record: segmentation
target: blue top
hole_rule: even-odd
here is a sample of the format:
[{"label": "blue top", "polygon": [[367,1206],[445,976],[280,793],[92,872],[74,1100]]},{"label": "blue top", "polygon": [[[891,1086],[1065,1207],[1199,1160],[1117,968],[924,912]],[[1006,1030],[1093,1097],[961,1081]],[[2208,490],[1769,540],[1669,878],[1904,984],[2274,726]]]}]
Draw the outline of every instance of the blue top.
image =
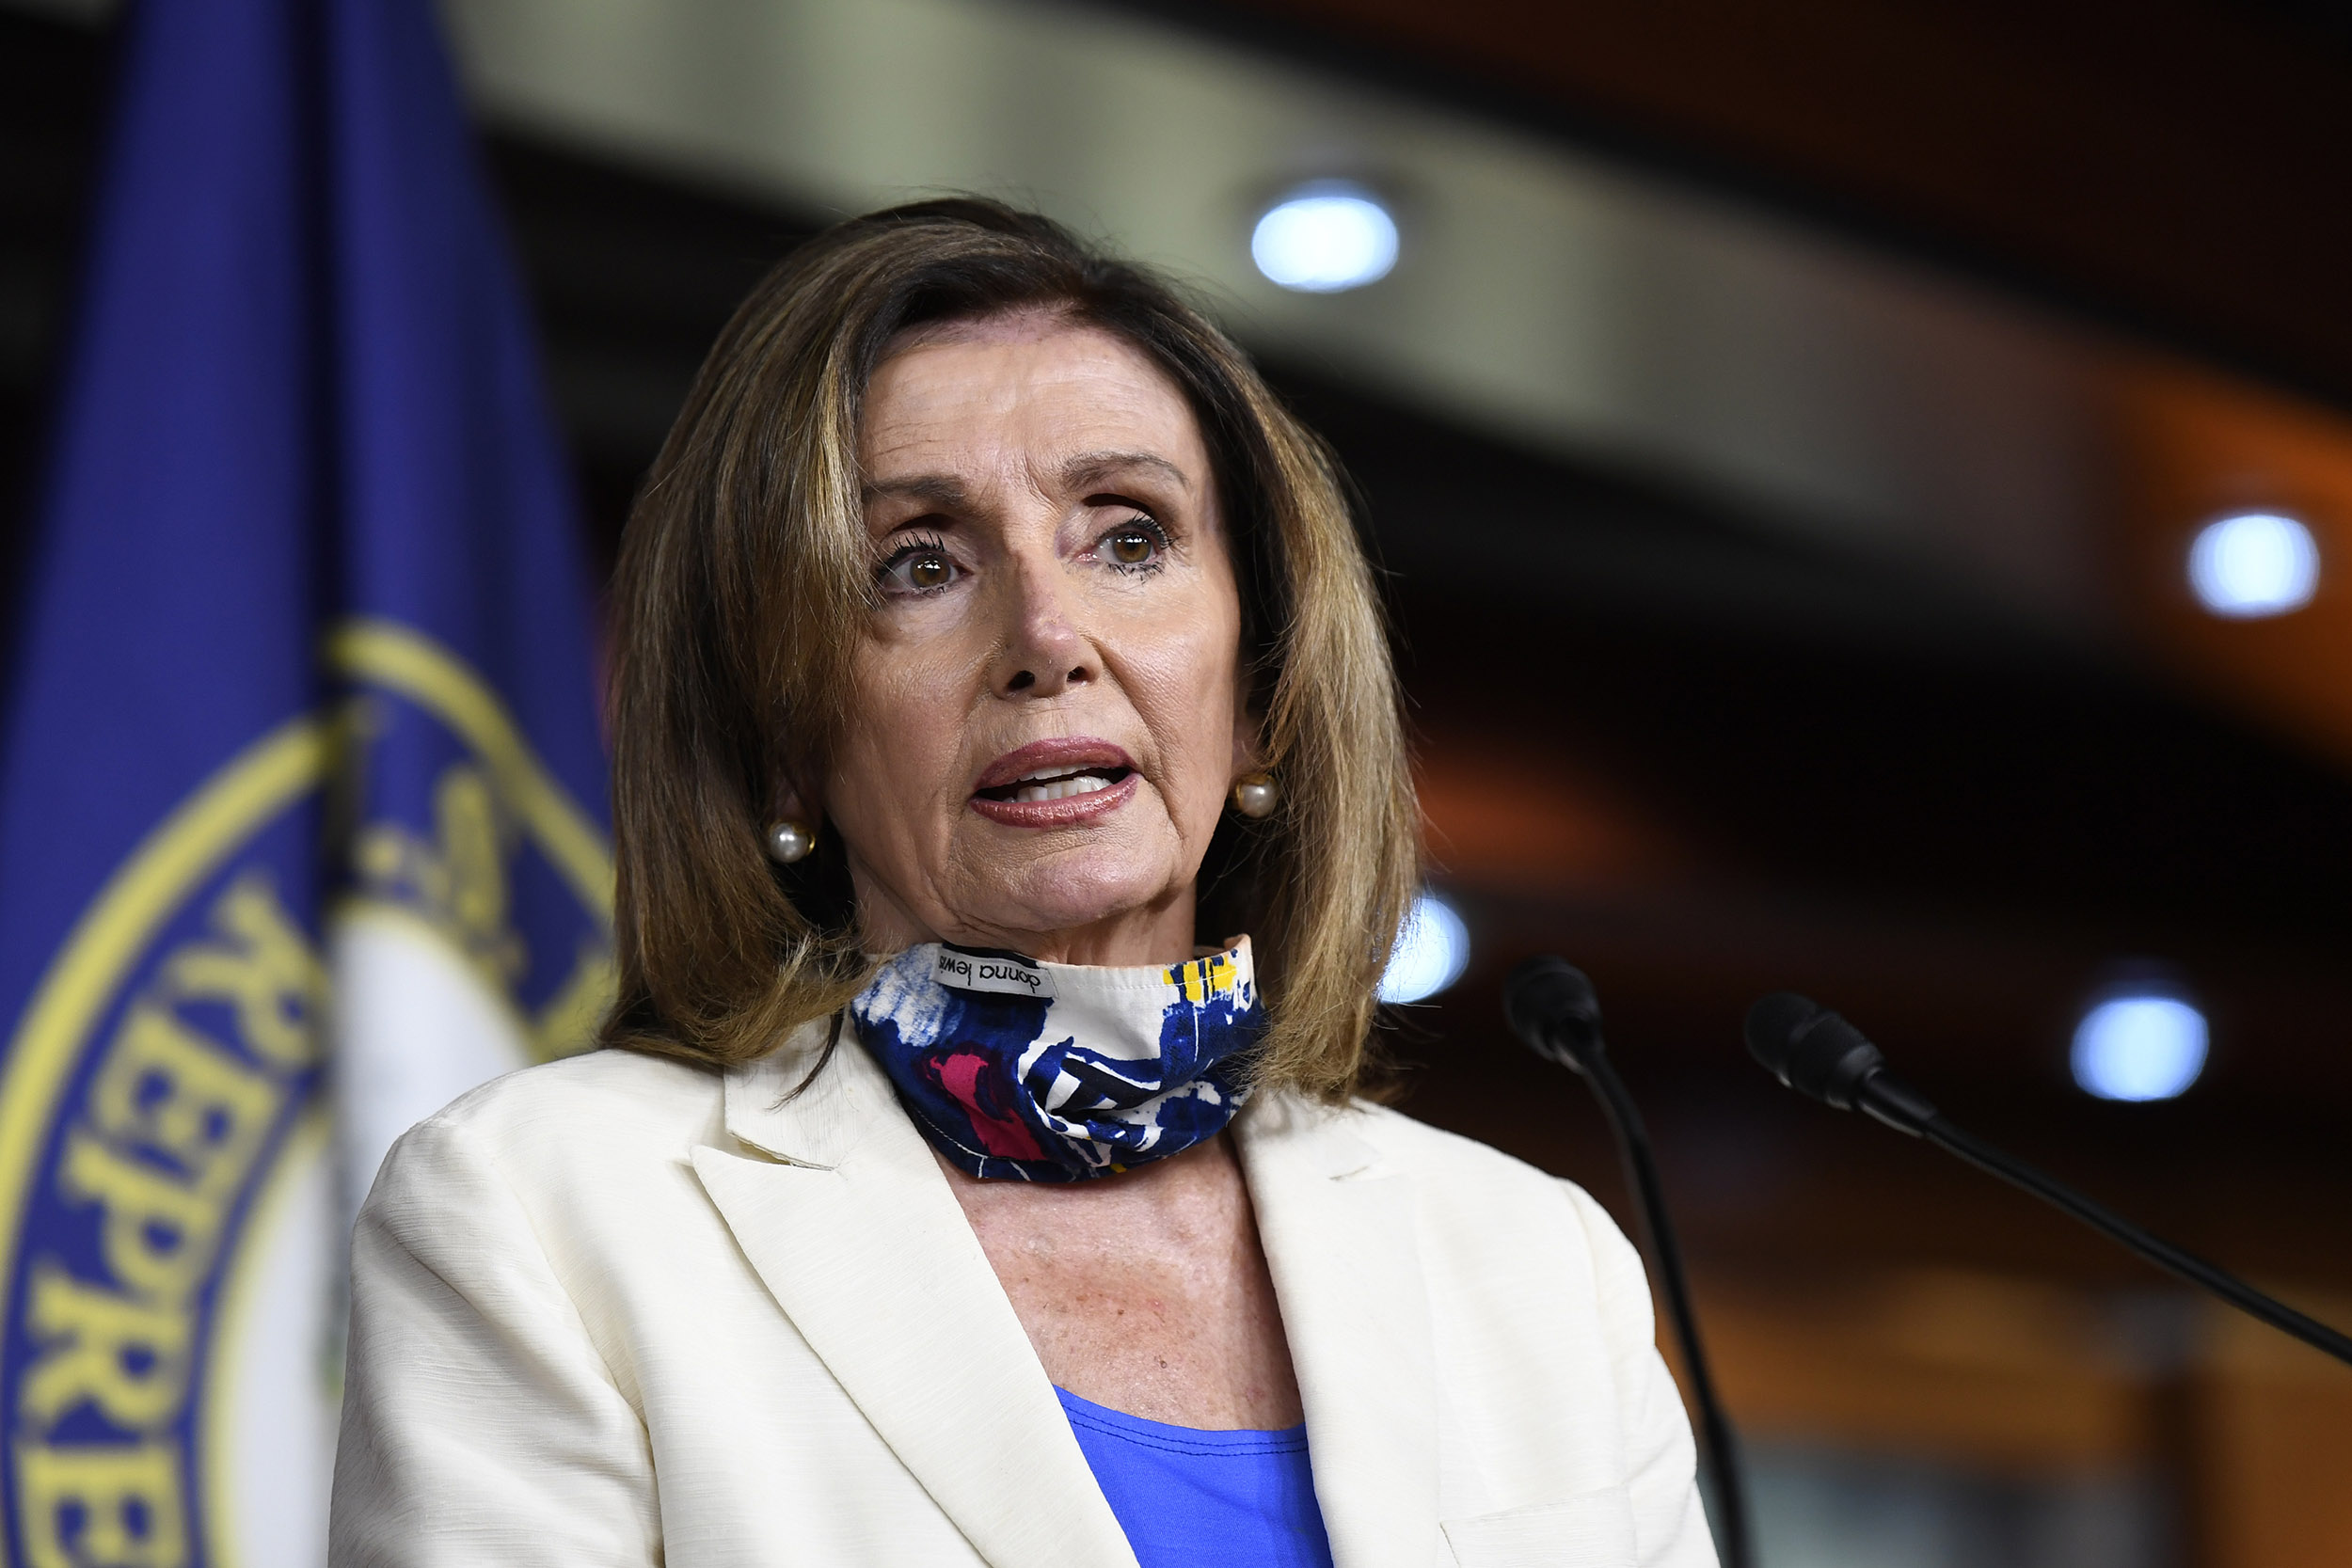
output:
[{"label": "blue top", "polygon": [[1304,1425],[1279,1431],[1209,1431],[1159,1423],[1103,1407],[1057,1388],[1085,1457],[1143,1568],[1332,1568],[1331,1554],[1312,1483]]}]

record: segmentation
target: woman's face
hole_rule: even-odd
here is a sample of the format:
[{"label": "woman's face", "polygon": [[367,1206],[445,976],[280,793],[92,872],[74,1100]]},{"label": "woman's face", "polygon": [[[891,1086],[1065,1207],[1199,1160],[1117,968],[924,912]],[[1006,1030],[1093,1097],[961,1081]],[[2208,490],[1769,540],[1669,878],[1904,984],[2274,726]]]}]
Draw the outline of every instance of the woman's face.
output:
[{"label": "woman's face", "polygon": [[823,805],[847,846],[867,942],[883,951],[928,940],[1009,948],[1059,962],[1173,962],[1193,953],[1195,878],[1233,778],[1249,768],[1253,727],[1245,709],[1237,588],[1204,441],[1183,394],[1144,356],[1110,335],[1039,312],[911,333],[887,355],[868,388],[861,444],[866,524],[882,603],[856,655],[850,727],[823,784]]}]

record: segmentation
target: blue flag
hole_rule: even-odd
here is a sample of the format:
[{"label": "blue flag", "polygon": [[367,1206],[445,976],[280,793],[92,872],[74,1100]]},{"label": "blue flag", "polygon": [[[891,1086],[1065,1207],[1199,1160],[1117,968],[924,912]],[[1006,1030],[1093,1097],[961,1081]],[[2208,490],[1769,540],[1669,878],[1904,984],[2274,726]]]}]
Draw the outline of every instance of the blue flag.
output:
[{"label": "blue flag", "polygon": [[0,745],[0,1286],[7,1293],[0,1393],[9,1560],[38,1567],[319,1562],[336,1401],[342,1234],[389,1138],[484,1076],[587,1044],[610,994],[610,866],[583,562],[523,309],[425,0],[146,0],[132,19],[117,115]]}]

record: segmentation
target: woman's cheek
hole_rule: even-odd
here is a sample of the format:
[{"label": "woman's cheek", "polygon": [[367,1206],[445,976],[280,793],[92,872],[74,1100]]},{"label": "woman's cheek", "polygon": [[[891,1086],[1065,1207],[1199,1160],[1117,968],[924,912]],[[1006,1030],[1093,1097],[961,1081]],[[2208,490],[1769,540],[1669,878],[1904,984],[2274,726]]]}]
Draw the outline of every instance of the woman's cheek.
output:
[{"label": "woman's cheek", "polygon": [[1154,724],[1164,755],[1172,761],[1168,779],[1173,798],[1168,802],[1171,816],[1185,830],[1214,829],[1227,788],[1233,715],[1232,709],[1232,673],[1193,664],[1171,673],[1162,691]]}]

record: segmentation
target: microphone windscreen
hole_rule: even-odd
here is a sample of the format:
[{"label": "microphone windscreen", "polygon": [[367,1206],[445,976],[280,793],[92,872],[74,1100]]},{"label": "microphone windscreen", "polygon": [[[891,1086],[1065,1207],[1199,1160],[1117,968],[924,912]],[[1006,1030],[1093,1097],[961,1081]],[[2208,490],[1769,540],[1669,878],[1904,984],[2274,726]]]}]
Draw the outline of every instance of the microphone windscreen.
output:
[{"label": "microphone windscreen", "polygon": [[1514,969],[1503,984],[1503,1005],[1507,1021],[1525,1044],[1541,1055],[1581,1070],[1601,1040],[1600,1011],[1595,988],[1583,973],[1555,955],[1528,958]]},{"label": "microphone windscreen", "polygon": [[1838,1108],[1852,1109],[1854,1089],[1884,1061],[1876,1047],[1842,1018],[1797,993],[1781,992],[1761,999],[1749,1010],[1744,1031],[1751,1053],[1784,1085]]},{"label": "microphone windscreen", "polygon": [[1798,993],[1783,991],[1765,996],[1753,1005],[1746,1017],[1742,1033],[1752,1055],[1784,1084],[1789,1083],[1787,1062],[1794,1041],[1804,1027],[1825,1012],[1819,1005]]}]

